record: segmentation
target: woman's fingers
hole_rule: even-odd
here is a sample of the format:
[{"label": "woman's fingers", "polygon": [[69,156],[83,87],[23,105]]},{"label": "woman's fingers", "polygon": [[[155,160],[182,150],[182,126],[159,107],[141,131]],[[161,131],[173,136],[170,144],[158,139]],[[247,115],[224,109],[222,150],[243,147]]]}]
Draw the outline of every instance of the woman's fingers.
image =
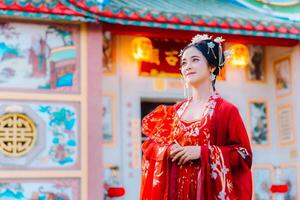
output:
[{"label": "woman's fingers", "polygon": [[170,152],[170,157],[171,157],[173,162],[177,160],[178,160],[178,164],[181,165],[187,163],[187,162],[192,160],[199,159],[200,157],[201,147],[197,146],[187,146],[181,147],[181,145],[178,149],[174,148],[174,150]]},{"label": "woman's fingers", "polygon": [[191,160],[190,156],[187,156],[182,162],[181,164],[184,165],[186,163]]},{"label": "woman's fingers", "polygon": [[171,158],[175,156],[173,155],[175,155],[179,152],[183,150],[183,147],[180,146],[178,147],[171,148],[173,149],[170,151],[170,156]]},{"label": "woman's fingers", "polygon": [[187,152],[184,152],[186,153],[182,156],[181,157],[178,163],[178,165],[182,165],[183,164],[188,160],[190,160],[189,156]]},{"label": "woman's fingers", "polygon": [[185,155],[182,155],[178,161],[178,165],[181,165],[182,161],[187,157],[187,154],[183,154]]},{"label": "woman's fingers", "polygon": [[173,160],[172,158],[172,162],[173,162],[179,159],[180,157],[181,159],[181,156],[185,154],[185,151],[181,150],[179,151],[175,154],[174,155]]}]

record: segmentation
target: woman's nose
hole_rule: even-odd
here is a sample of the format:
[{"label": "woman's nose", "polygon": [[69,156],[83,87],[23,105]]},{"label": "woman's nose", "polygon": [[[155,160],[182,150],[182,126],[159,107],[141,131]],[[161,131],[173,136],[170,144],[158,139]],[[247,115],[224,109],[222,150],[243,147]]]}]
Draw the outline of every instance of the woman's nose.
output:
[{"label": "woman's nose", "polygon": [[185,64],[187,65],[180,67],[180,70],[183,72],[185,72],[191,69],[190,65],[189,64]]},{"label": "woman's nose", "polygon": [[186,71],[190,70],[191,68],[189,64],[187,64],[184,69]]}]

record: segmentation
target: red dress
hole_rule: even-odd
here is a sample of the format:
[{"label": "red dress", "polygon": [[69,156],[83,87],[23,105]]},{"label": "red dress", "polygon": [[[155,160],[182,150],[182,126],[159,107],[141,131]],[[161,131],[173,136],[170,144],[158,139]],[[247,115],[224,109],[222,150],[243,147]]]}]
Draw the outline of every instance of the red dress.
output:
[{"label": "red dress", "polygon": [[[172,106],[159,106],[144,118],[142,126],[143,133],[149,137],[142,146],[143,153],[142,176],[140,199],[145,200],[165,200],[169,199],[188,200],[213,200],[218,199],[223,200],[236,199],[251,200],[252,192],[252,182],[250,169],[252,161],[252,154],[247,134],[237,108],[233,105],[221,98],[217,93],[210,97],[205,110],[200,120],[189,122],[181,120],[181,116],[188,105],[189,99]],[[201,155],[199,160],[190,161],[184,165],[178,166],[175,161],[174,164],[169,158],[169,151],[172,144],[177,143],[183,146],[193,145],[197,145],[201,146]]]}]

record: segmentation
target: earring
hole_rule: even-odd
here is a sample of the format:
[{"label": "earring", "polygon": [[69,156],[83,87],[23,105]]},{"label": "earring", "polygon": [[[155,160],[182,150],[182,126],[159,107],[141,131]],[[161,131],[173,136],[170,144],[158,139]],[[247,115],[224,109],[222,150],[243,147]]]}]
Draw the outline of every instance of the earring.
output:
[{"label": "earring", "polygon": [[214,81],[216,79],[216,75],[212,73],[211,73],[210,77],[211,81]]}]

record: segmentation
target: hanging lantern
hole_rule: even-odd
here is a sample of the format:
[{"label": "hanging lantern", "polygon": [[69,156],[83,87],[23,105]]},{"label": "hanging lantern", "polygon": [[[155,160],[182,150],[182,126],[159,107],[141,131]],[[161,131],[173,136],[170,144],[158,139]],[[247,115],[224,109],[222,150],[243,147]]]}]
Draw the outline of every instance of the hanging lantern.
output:
[{"label": "hanging lantern", "polygon": [[271,193],[287,193],[289,189],[289,188],[288,184],[272,184],[270,188]]},{"label": "hanging lantern", "polygon": [[153,48],[152,43],[150,39],[146,37],[137,37],[132,40],[132,54],[134,59],[138,61],[150,61],[152,57],[152,52]]},{"label": "hanging lantern", "polygon": [[231,66],[239,68],[241,67],[242,68],[247,66],[249,62],[249,52],[247,46],[246,46],[242,44],[236,44],[230,47],[233,53],[229,62]]}]

